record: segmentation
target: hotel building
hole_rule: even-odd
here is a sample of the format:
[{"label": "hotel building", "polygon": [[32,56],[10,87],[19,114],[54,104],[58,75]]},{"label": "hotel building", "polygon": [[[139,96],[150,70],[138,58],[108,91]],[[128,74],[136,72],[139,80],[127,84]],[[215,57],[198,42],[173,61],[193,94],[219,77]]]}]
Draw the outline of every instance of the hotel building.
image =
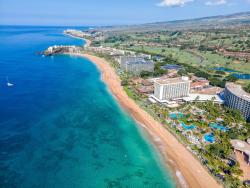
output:
[{"label": "hotel building", "polygon": [[138,61],[125,61],[125,62],[121,64],[121,68],[125,71],[131,73],[135,75],[138,75],[143,71],[153,72],[154,70],[154,63],[150,61],[140,60]]},{"label": "hotel building", "polygon": [[120,56],[116,58],[116,59],[120,65],[122,65],[128,62],[134,62],[141,61],[145,60],[141,57],[133,56]]},{"label": "hotel building", "polygon": [[191,81],[190,81],[188,77],[179,77],[177,78],[170,78],[162,79],[160,78],[155,80],[154,83],[154,93],[153,97],[159,102],[169,102],[169,100],[177,99],[189,96],[190,86]]},{"label": "hotel building", "polygon": [[225,87],[224,95],[225,101],[225,105],[233,109],[238,109],[243,115],[246,119],[246,120],[250,121],[250,94],[244,91],[240,85],[237,85],[233,83],[227,83]]}]

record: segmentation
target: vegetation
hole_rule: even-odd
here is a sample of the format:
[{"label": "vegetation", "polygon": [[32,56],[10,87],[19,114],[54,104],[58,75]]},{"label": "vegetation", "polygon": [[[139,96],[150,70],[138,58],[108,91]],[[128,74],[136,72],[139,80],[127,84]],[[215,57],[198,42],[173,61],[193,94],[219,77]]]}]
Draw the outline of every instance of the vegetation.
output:
[{"label": "vegetation", "polygon": [[[216,67],[225,67],[240,72],[249,74],[250,68],[249,58],[243,57],[225,57],[221,51],[225,50],[229,52],[243,52],[250,53],[249,47],[250,43],[250,37],[249,35],[250,29],[245,27],[242,30],[229,28],[227,29],[208,29],[204,30],[196,29],[190,29],[184,30],[180,29],[144,31],[139,32],[131,30],[128,32],[112,32],[107,39],[101,45],[112,46],[118,48],[155,55],[159,55],[170,58],[172,62],[179,63],[186,66],[187,69],[180,72],[180,76],[189,73],[194,73],[199,76],[202,75],[210,80],[213,85],[223,87],[226,81],[230,81],[234,82],[238,81],[236,77],[229,75],[224,71],[220,71],[212,70]],[[242,80],[238,83],[245,85],[247,81]],[[188,70],[187,66],[191,67],[193,71]],[[160,69],[158,69],[159,76],[161,74]]]},{"label": "vegetation", "polygon": [[146,71],[142,71],[140,74],[140,77],[145,78],[147,78],[153,76],[153,73],[151,72]]},{"label": "vegetation", "polygon": [[225,80],[231,82],[235,82],[239,79],[237,78],[236,77],[232,75],[229,75],[225,77]]},{"label": "vegetation", "polygon": [[[191,105],[184,104],[172,111],[181,111],[186,115],[179,120],[188,125],[194,124],[198,127],[192,132],[192,135],[200,139],[200,145],[197,145],[189,141],[183,131],[173,126],[173,122],[178,124],[178,120],[171,120],[169,117],[170,110],[162,105],[148,103],[147,98],[144,94],[139,93],[137,90],[138,85],[132,82],[133,77],[128,74],[124,73],[121,76],[123,86],[126,93],[130,97],[157,120],[164,124],[167,129],[171,132],[184,144],[192,148],[195,154],[214,176],[218,178],[226,187],[235,188],[240,187],[243,183],[238,179],[242,174],[238,163],[231,158],[233,151],[230,139],[245,139],[250,137],[250,126],[245,121],[240,112],[236,110],[232,110],[222,106],[213,103],[212,101],[204,103],[195,103]],[[219,117],[224,121],[220,123],[230,130],[226,132],[221,132],[221,131],[212,129],[208,124],[212,122],[216,122]],[[202,141],[204,133],[213,132],[216,140],[215,143],[208,144]],[[148,72],[142,72],[140,77],[145,77],[152,76],[152,73]],[[171,58],[164,61],[156,65],[159,67],[168,62],[172,62]],[[203,113],[191,114],[192,108],[202,112]],[[195,70],[199,74],[204,75],[204,72]],[[118,71],[119,67],[112,63],[112,64]],[[189,65],[186,69],[190,69]]]},{"label": "vegetation", "polygon": [[[142,71],[140,75],[141,78],[158,77],[168,73],[161,67],[168,64],[177,64],[183,68],[177,73],[182,76],[187,75],[192,75],[205,78],[209,80],[211,85],[215,86],[224,87],[226,82],[240,82],[234,75],[222,70],[215,70],[216,67],[223,67],[246,73],[250,73],[250,68],[249,59],[245,58],[228,57],[224,56],[221,50],[250,53],[249,49],[250,41],[249,28],[244,28],[245,33],[238,30],[211,29],[203,30],[198,29],[180,30],[179,29],[168,31],[167,30],[138,32],[114,32],[100,44],[106,46],[111,46],[116,48],[165,57],[163,61],[157,61],[153,72]],[[147,96],[138,92],[138,88],[142,85],[132,83],[132,76],[122,72],[121,77],[123,86],[128,96],[135,100],[137,103],[157,120],[161,122],[165,128],[172,132],[182,143],[191,148],[193,152],[213,175],[227,187],[234,188],[242,186],[242,183],[239,178],[242,174],[238,163],[232,157],[233,151],[230,139],[239,139],[244,140],[250,137],[250,124],[246,122],[239,111],[229,109],[224,106],[217,105],[212,102],[200,103],[195,102],[192,105],[184,104],[177,108],[169,110],[166,106],[159,104],[152,104],[147,101]],[[176,120],[169,118],[171,111],[177,111],[182,112],[185,116]],[[226,131],[222,131],[211,128],[210,123],[216,122],[229,129]],[[180,125],[180,120],[187,125],[195,124],[196,128],[191,131],[185,131]],[[204,140],[204,134],[214,133],[215,143],[209,143]],[[243,80],[240,81],[246,91],[250,93],[250,84]],[[199,143],[191,141],[190,137],[195,138]],[[119,66],[113,64],[118,71]],[[200,111],[197,114],[192,111]]]},{"label": "vegetation", "polygon": [[245,87],[244,86],[244,90],[249,93],[250,93],[250,83]]},{"label": "vegetation", "polygon": [[167,73],[167,70],[164,70],[160,67],[162,66],[166,63],[158,62],[160,63],[156,63],[154,68],[154,72],[153,75],[157,77],[157,76],[161,76]]}]

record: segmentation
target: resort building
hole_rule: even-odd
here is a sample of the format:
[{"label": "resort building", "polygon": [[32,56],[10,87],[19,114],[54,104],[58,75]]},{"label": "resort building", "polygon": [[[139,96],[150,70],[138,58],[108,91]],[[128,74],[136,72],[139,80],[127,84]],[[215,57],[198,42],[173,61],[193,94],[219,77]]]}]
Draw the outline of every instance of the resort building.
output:
[{"label": "resort building", "polygon": [[88,47],[88,50],[90,50],[94,52],[105,54],[111,55],[114,56],[121,56],[125,55],[126,51],[113,48],[109,47],[105,47],[102,46],[98,47]]},{"label": "resort building", "polygon": [[205,79],[196,79],[192,81],[191,85],[191,89],[194,90],[201,90],[201,89],[209,87],[209,81]]},{"label": "resort building", "polygon": [[169,78],[178,77],[178,70],[168,70],[166,76]]},{"label": "resort building", "polygon": [[116,58],[116,59],[120,65],[124,64],[128,62],[134,62],[141,61],[145,60],[141,57],[133,56],[120,56]]},{"label": "resort building", "polygon": [[45,49],[44,55],[48,56],[56,54],[71,53],[80,53],[82,49],[81,47],[73,46],[55,46],[57,45],[49,47],[46,51]]},{"label": "resort building", "polygon": [[239,140],[231,140],[231,143],[234,149],[234,150],[242,152],[243,154],[247,155],[248,159],[248,160],[247,164],[250,165],[250,141],[248,138],[247,142],[246,142]]},{"label": "resort building", "polygon": [[169,100],[171,100],[185,97],[189,96],[190,86],[190,82],[191,82],[188,77],[179,77],[175,78],[170,78],[162,79],[160,78],[155,80],[154,83],[154,93],[153,97],[159,102],[169,102]]},{"label": "resort building", "polygon": [[190,93],[198,94],[213,95],[221,95],[221,93],[225,90],[222,88],[213,86],[209,85],[210,86],[207,86],[201,89],[192,89],[191,87]]},{"label": "resort building", "polygon": [[183,101],[188,102],[202,102],[213,101],[215,103],[219,104],[223,104],[224,102],[219,95],[215,95],[199,94],[189,94],[189,96],[188,97],[184,97],[183,100]]},{"label": "resort building", "polygon": [[250,94],[244,91],[240,85],[237,85],[233,83],[227,83],[225,87],[224,95],[225,101],[225,105],[229,107],[229,108],[236,109],[240,110],[244,117],[249,121],[250,119]]},{"label": "resort building", "polygon": [[154,70],[154,63],[151,61],[140,60],[138,61],[125,61],[125,62],[121,64],[121,68],[125,71],[131,73],[135,75],[138,75],[143,71],[153,72]]}]

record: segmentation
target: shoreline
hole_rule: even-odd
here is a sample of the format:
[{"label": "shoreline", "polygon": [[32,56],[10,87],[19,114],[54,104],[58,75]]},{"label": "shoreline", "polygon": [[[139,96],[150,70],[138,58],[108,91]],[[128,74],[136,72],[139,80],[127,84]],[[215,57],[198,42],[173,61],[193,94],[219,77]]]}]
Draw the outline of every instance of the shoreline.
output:
[{"label": "shoreline", "polygon": [[90,46],[92,42],[91,40],[81,37],[78,37],[68,33],[64,33],[64,34],[73,38],[80,39],[86,42],[85,43],[83,46],[84,48],[85,46],[85,48]]},{"label": "shoreline", "polygon": [[119,104],[132,116],[139,126],[140,126],[146,131],[163,158],[166,167],[171,167],[175,180],[177,180],[176,184],[181,187],[210,188],[224,187],[218,183],[207,171],[202,165],[199,160],[194,157],[187,148],[183,145],[165,128],[157,121],[152,118],[149,114],[142,109],[130,98],[127,95],[120,83],[120,79],[113,69],[106,60],[89,54],[73,53],[68,53],[68,55],[78,56],[89,59],[93,63],[95,64],[100,71],[102,80],[107,86],[112,95],[113,95]]}]

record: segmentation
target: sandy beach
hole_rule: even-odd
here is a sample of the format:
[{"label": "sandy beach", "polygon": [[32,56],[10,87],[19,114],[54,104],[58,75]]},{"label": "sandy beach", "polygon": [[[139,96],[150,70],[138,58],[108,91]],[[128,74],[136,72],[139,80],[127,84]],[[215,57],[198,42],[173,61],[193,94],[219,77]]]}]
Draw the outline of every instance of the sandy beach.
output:
[{"label": "sandy beach", "polygon": [[86,42],[85,43],[83,46],[85,47],[89,47],[91,45],[92,41],[85,38],[75,36],[71,34],[64,33],[64,34],[69,36],[73,38],[80,39]]},{"label": "sandy beach", "polygon": [[84,47],[89,47],[91,45],[92,41],[87,39],[85,39],[83,40],[87,43],[84,44]]},{"label": "sandy beach", "polygon": [[178,180],[180,187],[201,188],[213,188],[222,187],[206,170],[196,158],[187,150],[185,146],[178,142],[178,140],[166,129],[158,122],[152,118],[149,114],[140,108],[132,99],[128,97],[126,93],[123,89],[120,83],[121,83],[119,76],[115,72],[114,70],[105,60],[95,56],[87,54],[70,54],[72,55],[81,56],[86,58],[92,61],[98,67],[102,74],[102,79],[107,85],[110,91],[124,109],[129,112],[134,119],[143,127],[152,139],[152,140],[161,153],[165,161],[166,165],[172,167],[173,173]]}]

